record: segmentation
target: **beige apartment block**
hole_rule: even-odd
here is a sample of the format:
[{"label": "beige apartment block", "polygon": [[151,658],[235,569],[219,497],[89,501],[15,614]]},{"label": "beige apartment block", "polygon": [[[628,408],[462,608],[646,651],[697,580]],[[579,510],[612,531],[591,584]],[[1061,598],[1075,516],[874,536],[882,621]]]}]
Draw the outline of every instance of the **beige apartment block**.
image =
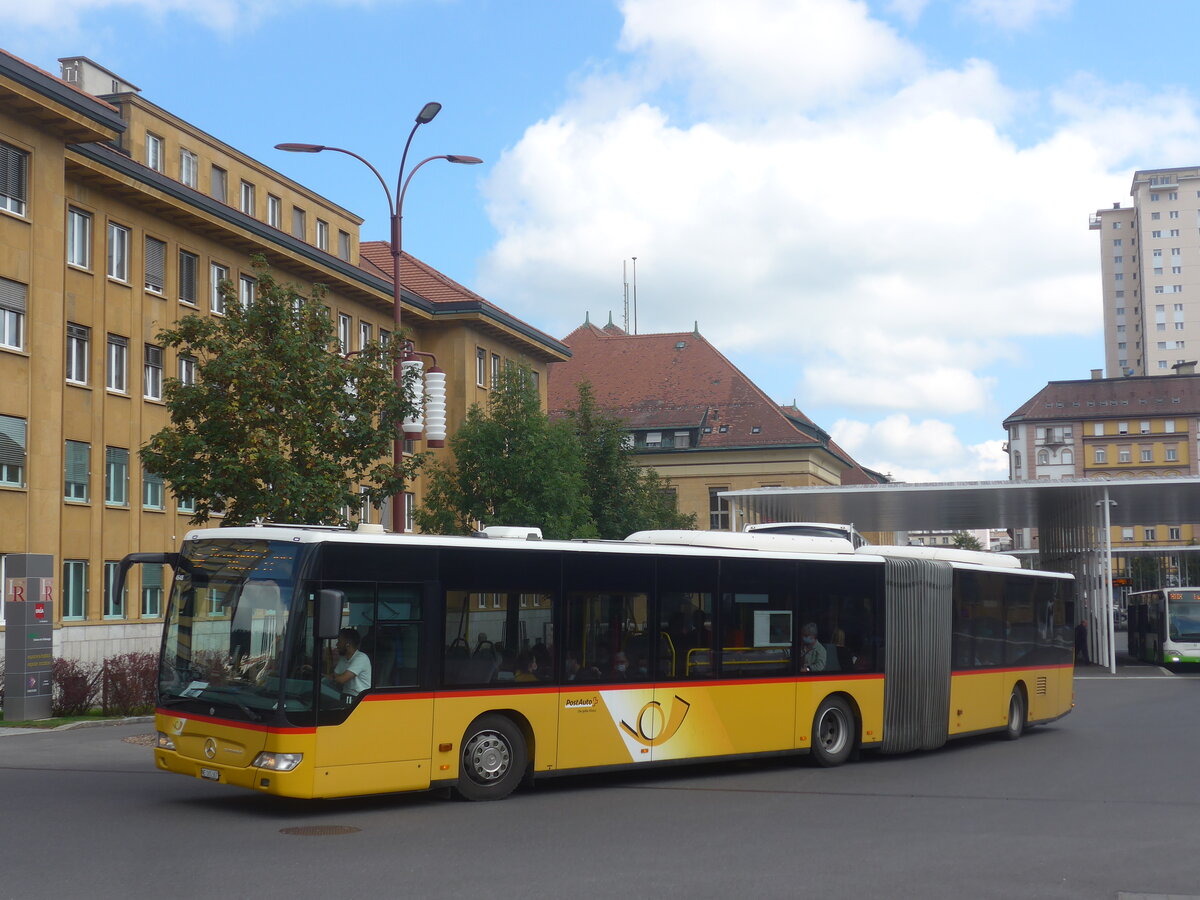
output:
[{"label": "beige apartment block", "polygon": [[[159,344],[158,332],[188,314],[223,315],[217,283],[228,278],[249,301],[255,288],[251,256],[263,253],[274,274],[305,292],[321,283],[345,353],[372,339],[391,339],[394,323],[389,249],[383,242],[360,244],[360,217],[147,100],[136,87],[83,56],[63,59],[61,79],[0,51],[0,577],[9,553],[52,554],[57,584],[55,644],[60,654],[92,659],[157,645],[170,574],[136,566],[123,598],[111,591],[118,561],[132,551],[175,551],[189,528],[189,506],[139,466],[138,450],[170,420],[162,396],[166,377],[190,378],[190,363]],[[471,404],[485,401],[491,386],[478,361],[523,362],[544,380],[547,363],[567,358],[566,347],[406,254],[402,310],[406,334],[447,372],[447,418],[451,434]],[[368,521],[390,523],[386,510],[367,510]],[[418,503],[425,485],[418,478],[406,503]]]},{"label": "beige apartment block", "polygon": [[1132,207],[1114,203],[1111,208],[1098,210],[1090,218],[1090,228],[1099,234],[1100,241],[1106,374],[1111,378],[1126,375],[1170,375],[1179,365],[1195,361],[1200,347],[1200,166],[1135,171],[1131,187]]}]

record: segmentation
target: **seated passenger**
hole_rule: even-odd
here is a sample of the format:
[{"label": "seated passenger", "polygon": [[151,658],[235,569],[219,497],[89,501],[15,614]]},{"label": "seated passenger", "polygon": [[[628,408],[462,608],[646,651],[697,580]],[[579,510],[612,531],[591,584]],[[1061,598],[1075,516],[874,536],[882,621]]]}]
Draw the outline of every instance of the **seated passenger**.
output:
[{"label": "seated passenger", "polygon": [[826,649],[817,639],[817,624],[810,622],[803,626],[802,630],[801,659],[800,657],[801,672],[813,672],[824,671],[826,667],[827,653]]},{"label": "seated passenger", "polygon": [[336,648],[339,657],[329,680],[345,697],[356,697],[370,687],[372,672],[370,659],[359,648],[360,639],[357,630],[353,628],[344,628],[339,631]]},{"label": "seated passenger", "polygon": [[517,657],[515,665],[515,676],[513,680],[516,682],[537,682],[539,679],[536,674],[538,667],[537,661],[533,654],[529,651],[522,651]]}]

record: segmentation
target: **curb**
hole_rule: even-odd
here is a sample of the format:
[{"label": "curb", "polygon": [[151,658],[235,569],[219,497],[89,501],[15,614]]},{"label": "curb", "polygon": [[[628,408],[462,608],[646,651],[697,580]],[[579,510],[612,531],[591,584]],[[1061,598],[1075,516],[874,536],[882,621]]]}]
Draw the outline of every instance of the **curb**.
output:
[{"label": "curb", "polygon": [[0,736],[23,734],[43,734],[74,730],[76,729],[125,725],[154,723],[154,716],[136,716],[130,717],[68,723],[50,728],[39,728],[34,726],[14,727],[6,727],[0,721]]}]

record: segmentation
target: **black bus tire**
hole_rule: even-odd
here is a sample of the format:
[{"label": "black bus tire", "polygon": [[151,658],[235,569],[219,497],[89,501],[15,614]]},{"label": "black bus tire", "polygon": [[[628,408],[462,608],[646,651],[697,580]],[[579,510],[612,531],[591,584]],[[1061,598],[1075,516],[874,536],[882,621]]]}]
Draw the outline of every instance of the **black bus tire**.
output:
[{"label": "black bus tire", "polygon": [[457,791],[465,799],[475,801],[499,800],[508,796],[523,780],[527,766],[528,756],[524,738],[519,728],[507,717],[492,712],[479,717],[468,727],[463,737]]},{"label": "black bus tire", "polygon": [[841,765],[850,758],[856,743],[855,739],[856,719],[851,709],[842,697],[827,697],[820,705],[814,717],[811,742],[811,756],[819,766],[830,767]]},{"label": "black bus tire", "polygon": [[1006,740],[1016,740],[1020,738],[1025,730],[1027,713],[1024,695],[1019,686],[1015,686],[1010,698],[1006,726],[1003,734]]}]

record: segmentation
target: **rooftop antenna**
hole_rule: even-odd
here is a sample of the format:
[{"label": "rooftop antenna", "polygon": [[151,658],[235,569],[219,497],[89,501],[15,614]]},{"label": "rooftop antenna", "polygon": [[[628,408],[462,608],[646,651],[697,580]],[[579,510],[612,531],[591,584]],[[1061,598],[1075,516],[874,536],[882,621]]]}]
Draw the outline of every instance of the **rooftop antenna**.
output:
[{"label": "rooftop antenna", "polygon": [[629,333],[629,317],[630,313],[629,302],[629,284],[627,272],[627,261],[623,259],[623,292],[624,304],[623,327],[626,333]]},{"label": "rooftop antenna", "polygon": [[636,267],[637,257],[632,257],[633,265],[633,326],[633,334],[638,334],[637,313],[637,292]]}]

